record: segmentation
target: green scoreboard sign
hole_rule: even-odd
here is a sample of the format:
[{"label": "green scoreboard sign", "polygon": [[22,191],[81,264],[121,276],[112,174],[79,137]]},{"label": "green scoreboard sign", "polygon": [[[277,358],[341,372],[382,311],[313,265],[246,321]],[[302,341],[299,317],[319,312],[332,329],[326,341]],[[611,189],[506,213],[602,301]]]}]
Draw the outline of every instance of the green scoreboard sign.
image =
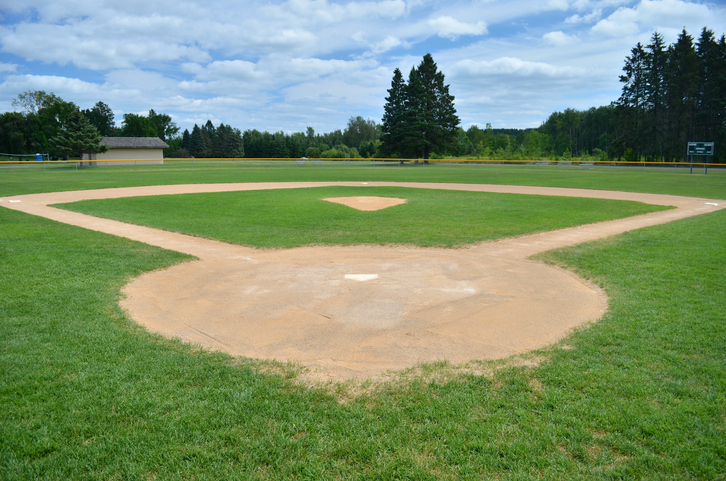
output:
[{"label": "green scoreboard sign", "polygon": [[688,155],[701,155],[712,156],[714,151],[714,142],[688,142]]}]

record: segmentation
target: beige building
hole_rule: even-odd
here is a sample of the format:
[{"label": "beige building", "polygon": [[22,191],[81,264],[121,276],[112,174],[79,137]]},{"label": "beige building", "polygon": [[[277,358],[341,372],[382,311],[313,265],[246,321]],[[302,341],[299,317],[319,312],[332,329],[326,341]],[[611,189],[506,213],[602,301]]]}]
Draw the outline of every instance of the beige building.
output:
[{"label": "beige building", "polygon": [[[95,154],[84,154],[82,160],[87,161],[80,165],[131,165],[154,164],[163,164],[163,149],[169,147],[168,144],[157,137],[104,137],[101,142],[109,147],[107,152]],[[104,162],[106,160],[113,162]]]}]

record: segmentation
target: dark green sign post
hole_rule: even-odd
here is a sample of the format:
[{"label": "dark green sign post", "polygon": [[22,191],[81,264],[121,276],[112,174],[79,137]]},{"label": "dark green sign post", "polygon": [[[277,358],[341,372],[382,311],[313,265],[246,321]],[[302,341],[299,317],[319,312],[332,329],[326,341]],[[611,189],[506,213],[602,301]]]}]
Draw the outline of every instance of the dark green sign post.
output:
[{"label": "dark green sign post", "polygon": [[693,156],[706,156],[706,161],[704,167],[704,174],[707,174],[708,164],[708,157],[714,155],[714,142],[688,142],[688,154],[690,158],[690,172],[692,175],[693,165]]}]

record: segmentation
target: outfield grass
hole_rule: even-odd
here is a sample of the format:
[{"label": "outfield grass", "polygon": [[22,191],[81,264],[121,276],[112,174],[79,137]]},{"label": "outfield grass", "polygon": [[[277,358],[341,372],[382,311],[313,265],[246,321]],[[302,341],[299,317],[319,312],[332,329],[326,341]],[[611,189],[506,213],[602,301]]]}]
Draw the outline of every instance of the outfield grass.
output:
[{"label": "outfield grass", "polygon": [[[0,208],[0,479],[661,479],[723,479],[726,468],[726,285],[726,211],[721,211],[540,255],[540,259],[574,269],[604,287],[610,297],[610,310],[602,320],[569,336],[557,346],[532,354],[538,365],[526,367],[510,361],[473,363],[478,375],[452,369],[445,363],[429,365],[389,382],[361,386],[304,387],[284,367],[261,369],[252,361],[204,351],[148,333],[125,317],[116,304],[121,286],[134,275],[184,260],[183,255]],[[56,190],[76,188],[98,173],[83,173]],[[690,188],[694,195],[720,197]],[[0,178],[3,195],[12,189]]]},{"label": "outfield grass", "polygon": [[[386,187],[327,187],[315,188],[200,194],[170,195],[84,201],[60,205],[67,209],[97,216],[249,246],[284,248],[312,245],[407,244],[428,247],[454,247],[479,242],[631,216],[668,208],[634,202],[581,198],[571,198]],[[363,212],[339,204],[323,201],[324,197],[375,196],[406,198],[408,203],[373,212]]]},{"label": "outfield grass", "polygon": [[68,190],[190,183],[308,181],[388,181],[482,183],[582,188],[691,196],[726,199],[726,169],[710,169],[707,176],[695,169],[693,176],[688,174],[688,169],[682,167],[677,170],[627,167],[599,167],[588,171],[575,167],[553,167],[482,165],[417,165],[355,166],[356,163],[297,167],[293,164],[280,164],[245,167],[245,163],[208,163],[192,165],[188,162],[181,164],[134,166],[109,168],[99,167],[84,168],[77,171],[73,165],[54,165],[45,171],[39,166],[13,170],[0,167],[0,196]]}]

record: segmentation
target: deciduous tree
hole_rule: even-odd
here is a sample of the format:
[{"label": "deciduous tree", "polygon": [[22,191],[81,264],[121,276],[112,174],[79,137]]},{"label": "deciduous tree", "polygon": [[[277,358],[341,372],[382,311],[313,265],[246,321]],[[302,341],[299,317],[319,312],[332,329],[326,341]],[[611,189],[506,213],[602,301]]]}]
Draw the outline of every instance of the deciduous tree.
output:
[{"label": "deciduous tree", "polygon": [[156,126],[149,118],[142,115],[128,113],[123,115],[123,125],[121,131],[121,135],[125,137],[159,137]]},{"label": "deciduous tree", "polygon": [[83,110],[83,113],[89,121],[98,131],[103,136],[111,136],[115,125],[114,120],[114,114],[111,108],[103,102],[99,101],[90,109]]},{"label": "deciduous tree", "polygon": [[161,113],[157,113],[152,109],[148,113],[148,118],[155,127],[158,137],[165,141],[175,136],[179,131],[179,127],[174,123],[169,115]]}]

